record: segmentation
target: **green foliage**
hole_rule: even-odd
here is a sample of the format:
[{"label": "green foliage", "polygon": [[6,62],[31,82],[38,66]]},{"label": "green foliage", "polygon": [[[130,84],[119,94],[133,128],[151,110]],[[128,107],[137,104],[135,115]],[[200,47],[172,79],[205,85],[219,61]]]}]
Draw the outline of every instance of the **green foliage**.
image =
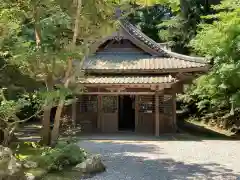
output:
[{"label": "green foliage", "polygon": [[[5,95],[7,89],[6,88],[2,88],[1,90],[0,88],[0,122],[1,144],[5,145],[6,146],[10,145],[10,143],[12,143],[14,135],[20,123],[23,123],[34,117],[38,115],[39,111],[33,112],[33,111],[29,114],[24,114],[22,113],[19,117],[20,112],[25,109],[24,108],[31,106],[31,103],[27,97],[28,97],[30,96],[26,93],[24,98],[24,96],[20,96],[16,99],[7,99]],[[3,140],[2,138],[3,135]]]},{"label": "green foliage", "polygon": [[[214,23],[208,24],[204,23],[200,25],[196,37],[192,40],[190,44],[198,54],[210,57],[213,59],[212,64],[213,66],[210,72],[206,75],[199,78],[191,88],[184,96],[185,100],[195,102],[199,111],[206,113],[211,112],[229,111],[227,112],[232,115],[237,112],[240,106],[240,87],[239,83],[240,77],[240,55],[239,51],[240,33],[240,5],[238,1],[230,0],[223,0],[221,4],[213,7],[218,12],[214,14],[202,17],[204,19],[209,19]],[[237,118],[230,122],[237,123]]]},{"label": "green foliage", "polygon": [[[104,34],[110,33],[113,28],[114,21],[112,17],[115,12],[115,5],[114,1],[106,0],[82,0],[76,1],[68,0],[64,1],[54,0],[49,1],[45,0],[40,1],[36,0],[11,1],[11,3],[5,0],[0,0],[0,54],[6,64],[17,68],[23,74],[42,83],[44,86],[40,86],[37,93],[39,98],[38,103],[47,112],[52,107],[58,105],[60,114],[62,110],[62,103],[68,96],[72,94],[69,84],[74,83],[75,77],[78,72],[78,67],[81,63],[83,56],[88,52],[89,44],[99,38]],[[54,128],[57,137],[58,128],[57,124]],[[46,122],[49,118],[45,116]],[[58,116],[56,122],[60,121]]]},{"label": "green foliage", "polygon": [[161,27],[165,27],[159,32],[159,36],[163,39],[168,42],[171,42],[172,49],[177,52],[185,54],[190,54],[192,53],[192,49],[188,45],[190,41],[194,38],[197,32],[197,25],[202,22],[201,16],[203,16],[212,13],[212,9],[211,11],[210,6],[211,5],[208,1],[196,0],[184,0],[186,1],[181,1],[177,4],[179,8],[176,10],[172,9],[172,11],[171,18],[160,24],[158,25]]},{"label": "green foliage", "polygon": [[[67,62],[70,57],[74,57],[75,61],[81,61],[83,54],[87,52],[88,46],[89,43],[104,34],[108,33],[112,24],[111,16],[112,18],[114,11],[113,3],[104,1],[88,0],[82,0],[81,14],[76,15],[76,5],[70,0],[62,2],[62,1],[55,0],[53,1],[33,1],[15,2],[11,4],[4,3],[1,7],[2,10],[0,15],[1,19],[1,24],[2,34],[0,43],[1,47],[1,52],[9,52],[12,58],[7,59],[9,64],[14,64],[25,74],[27,74],[31,77],[41,81],[46,81],[47,76],[51,75],[55,86],[55,81],[59,82],[58,86],[63,85],[59,81],[64,78],[64,74],[68,66]],[[72,46],[72,37],[74,24],[76,16],[79,16],[80,23],[78,29],[78,38],[77,45],[74,49]],[[35,35],[36,29],[38,29],[41,43],[40,49],[36,47],[36,40]],[[73,4],[70,7],[69,4]]]},{"label": "green foliage", "polygon": [[64,167],[72,165],[72,166],[82,162],[86,157],[87,154],[86,153],[83,149],[79,148],[76,144],[72,144],[60,143],[54,148],[49,148],[45,149],[40,158],[40,162],[43,167],[48,167],[46,168],[50,171],[59,171],[63,169]]},{"label": "green foliage", "polygon": [[170,7],[173,11],[177,11],[179,10],[180,0],[170,0],[172,1],[168,0],[130,0],[130,2],[134,3],[142,7],[146,7],[153,6],[157,4],[166,5]]},{"label": "green foliage", "polygon": [[2,100],[0,106],[0,119],[1,119],[5,121],[9,121],[11,122],[15,117],[15,116],[24,106],[29,105],[29,103],[23,99],[19,99],[18,101],[10,100]]},{"label": "green foliage", "polygon": [[41,146],[39,143],[33,142],[21,142],[23,143],[19,143],[15,151],[15,155],[19,160],[24,161],[33,161],[38,163],[39,167],[48,171],[60,171],[65,167],[69,166],[73,166],[79,163],[80,163],[86,159],[87,153],[82,149],[80,147],[73,143],[69,143],[59,142],[54,148]]},{"label": "green foliage", "polygon": [[128,16],[129,21],[139,28],[143,32],[151,38],[157,42],[161,42],[163,41],[159,36],[159,31],[163,29],[161,28],[163,27],[157,26],[161,23],[168,17],[171,12],[169,8],[165,6],[161,5],[158,4],[150,7],[146,7],[138,9]]}]

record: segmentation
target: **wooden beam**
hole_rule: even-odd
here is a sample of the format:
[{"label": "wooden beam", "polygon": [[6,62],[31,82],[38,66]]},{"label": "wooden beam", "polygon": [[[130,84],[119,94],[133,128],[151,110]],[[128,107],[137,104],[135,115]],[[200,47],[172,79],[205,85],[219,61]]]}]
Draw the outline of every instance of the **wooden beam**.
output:
[{"label": "wooden beam", "polygon": [[93,95],[153,95],[156,93],[154,92],[84,92],[80,94]]},{"label": "wooden beam", "polygon": [[111,92],[120,92],[125,90],[127,88],[123,87],[109,87],[111,88],[107,88],[105,89]]},{"label": "wooden beam", "polygon": [[98,108],[97,113],[98,111],[97,120],[97,129],[100,130],[101,130],[101,124],[102,110],[102,96],[100,95],[98,95]]},{"label": "wooden beam", "polygon": [[188,68],[183,68],[165,69],[147,69],[143,70],[135,69],[85,69],[85,72],[90,73],[113,73],[117,74],[128,73],[133,73],[150,74],[158,74],[158,75],[162,74],[166,74],[170,73],[170,74],[174,73],[185,72],[193,72],[197,73],[201,72],[205,73],[209,71],[209,66],[207,65],[202,67]]},{"label": "wooden beam", "polygon": [[159,109],[159,92],[156,92],[155,97],[155,136],[159,136],[160,132],[159,131],[160,122]]},{"label": "wooden beam", "polygon": [[139,115],[139,97],[137,94],[135,97],[135,132],[139,131],[138,130]]}]

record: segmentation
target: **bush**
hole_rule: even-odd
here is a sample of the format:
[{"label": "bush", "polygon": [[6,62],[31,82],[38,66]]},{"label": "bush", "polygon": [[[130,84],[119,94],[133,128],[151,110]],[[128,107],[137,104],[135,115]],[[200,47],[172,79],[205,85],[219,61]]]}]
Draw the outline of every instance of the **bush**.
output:
[{"label": "bush", "polygon": [[64,167],[69,166],[73,166],[84,161],[86,159],[87,153],[82,149],[80,147],[73,143],[69,143],[59,142],[54,148],[50,147],[44,147],[39,144],[40,143],[30,142],[21,142],[23,143],[19,143],[15,149],[14,153],[16,158],[23,162],[26,161],[31,161],[36,162],[39,166],[39,167],[47,170],[48,171],[58,171],[63,169]]},{"label": "bush", "polygon": [[87,153],[85,151],[75,144],[72,144],[60,143],[54,148],[46,148],[44,152],[42,154],[40,160],[40,165],[46,168],[47,166],[47,170],[50,171],[58,171],[63,169],[64,167],[72,165],[76,165],[76,164],[80,163],[86,159],[86,157]]}]

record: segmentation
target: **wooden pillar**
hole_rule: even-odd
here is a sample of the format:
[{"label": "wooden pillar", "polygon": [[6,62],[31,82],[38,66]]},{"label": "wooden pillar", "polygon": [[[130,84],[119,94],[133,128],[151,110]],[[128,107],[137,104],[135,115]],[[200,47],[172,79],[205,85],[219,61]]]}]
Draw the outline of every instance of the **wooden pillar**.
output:
[{"label": "wooden pillar", "polygon": [[72,103],[72,123],[75,128],[76,124],[76,122],[77,116],[76,118],[77,114],[77,99],[75,96]]},{"label": "wooden pillar", "polygon": [[136,95],[135,98],[135,132],[137,132],[139,119],[139,95]]},{"label": "wooden pillar", "polygon": [[173,120],[172,118],[173,122],[173,131],[176,132],[177,130],[176,114],[176,93],[173,93],[172,97],[173,105],[172,111],[174,112],[172,112],[173,114],[172,113],[173,117],[172,115]]},{"label": "wooden pillar", "polygon": [[101,123],[102,109],[102,95],[98,95],[98,107],[97,122],[97,129],[100,130],[101,130]]},{"label": "wooden pillar", "polygon": [[160,132],[159,131],[160,120],[159,111],[159,94],[160,93],[156,92],[155,97],[155,136],[159,136]]}]

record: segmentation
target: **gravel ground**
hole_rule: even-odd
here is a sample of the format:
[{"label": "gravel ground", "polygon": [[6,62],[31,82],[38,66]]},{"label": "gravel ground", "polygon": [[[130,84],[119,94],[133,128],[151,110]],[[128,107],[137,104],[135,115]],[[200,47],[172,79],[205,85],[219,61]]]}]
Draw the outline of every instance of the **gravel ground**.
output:
[{"label": "gravel ground", "polygon": [[170,135],[159,138],[151,137],[144,137],[132,135],[121,135],[95,136],[82,137],[79,143],[80,146],[93,153],[97,153],[102,154],[104,163],[107,167],[107,171],[87,179],[92,180],[186,180],[190,179],[199,180],[235,180],[240,179],[240,141],[212,140],[202,140],[199,138],[190,138],[185,135]]}]

